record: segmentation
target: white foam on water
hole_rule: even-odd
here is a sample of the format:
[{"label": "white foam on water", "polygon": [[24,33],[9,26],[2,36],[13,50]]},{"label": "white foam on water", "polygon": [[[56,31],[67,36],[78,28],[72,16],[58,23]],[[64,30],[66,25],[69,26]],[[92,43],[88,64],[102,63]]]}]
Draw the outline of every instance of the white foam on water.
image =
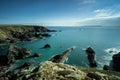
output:
[{"label": "white foam on water", "polygon": [[116,47],[105,49],[105,52],[113,55],[114,54],[116,54],[120,52],[120,46],[119,46],[117,47]]}]

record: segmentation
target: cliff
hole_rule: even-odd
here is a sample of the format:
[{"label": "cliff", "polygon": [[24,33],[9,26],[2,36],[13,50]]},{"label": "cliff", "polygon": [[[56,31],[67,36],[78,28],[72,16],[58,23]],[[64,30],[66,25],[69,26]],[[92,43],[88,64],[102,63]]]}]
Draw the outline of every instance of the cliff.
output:
[{"label": "cliff", "polygon": [[38,26],[24,25],[0,25],[0,39],[3,39],[12,38],[12,33],[15,32],[22,32],[20,33],[24,32],[25,34],[25,32],[36,31],[45,32],[50,31],[48,29],[42,26]]},{"label": "cliff", "polygon": [[[30,63],[24,64],[28,66],[24,68],[22,66],[20,70],[17,70],[7,72],[6,74],[0,77],[0,80],[120,80],[120,73],[115,72],[111,72],[100,70],[85,68],[78,67],[74,66],[66,65],[68,64],[58,63],[54,63],[50,61],[45,61],[47,62],[43,62],[41,63],[37,66],[31,69],[29,67],[28,69],[29,64]],[[15,72],[17,71],[17,73]]]}]

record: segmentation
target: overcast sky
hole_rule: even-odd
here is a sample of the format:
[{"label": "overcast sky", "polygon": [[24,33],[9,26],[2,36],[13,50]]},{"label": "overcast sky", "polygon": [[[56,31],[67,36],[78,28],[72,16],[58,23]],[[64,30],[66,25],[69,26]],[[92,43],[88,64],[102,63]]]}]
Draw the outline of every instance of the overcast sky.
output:
[{"label": "overcast sky", "polygon": [[31,24],[48,25],[95,25],[103,24],[104,21],[105,23],[107,19],[108,22],[108,19],[116,19],[118,20],[113,20],[113,22],[120,20],[120,0],[0,0],[0,24]]}]

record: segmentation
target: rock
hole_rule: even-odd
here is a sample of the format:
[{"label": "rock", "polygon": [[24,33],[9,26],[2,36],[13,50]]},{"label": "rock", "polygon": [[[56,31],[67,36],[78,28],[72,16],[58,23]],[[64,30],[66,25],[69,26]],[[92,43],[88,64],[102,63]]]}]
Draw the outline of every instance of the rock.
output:
[{"label": "rock", "polygon": [[43,37],[50,37],[51,35],[47,33],[41,34]]},{"label": "rock", "polygon": [[104,65],[103,70],[109,70],[109,66],[108,65]]},{"label": "rock", "polygon": [[6,43],[8,41],[1,39],[0,38],[0,43]]},{"label": "rock", "polygon": [[25,62],[24,64],[17,68],[15,69],[22,69],[25,68],[23,69],[27,68],[27,70],[32,63],[33,62]]},{"label": "rock", "polygon": [[45,32],[55,32],[55,30],[50,30],[42,26],[38,26],[28,25],[6,25],[5,28],[3,24],[1,27],[0,25],[0,34],[1,32],[0,37],[0,44],[5,43],[9,43],[7,42],[14,43],[14,40],[19,41],[30,41],[35,38],[37,38],[50,37],[51,35]]},{"label": "rock", "polygon": [[87,54],[88,59],[90,64],[90,67],[97,67],[97,64],[95,60],[95,52],[91,47],[87,47],[85,50]]},{"label": "rock", "polygon": [[0,66],[4,66],[8,65],[8,59],[6,55],[0,55]]},{"label": "rock", "polygon": [[49,60],[56,63],[64,63],[66,60],[67,55],[73,50],[75,49],[75,47],[71,47],[73,48],[70,48],[64,51],[63,53],[56,55]]},{"label": "rock", "polygon": [[86,68],[88,69],[84,68],[84,69],[80,67],[73,66],[67,65],[69,64],[58,63],[54,63],[50,61],[46,61],[44,62],[43,62],[36,66],[32,68],[29,68],[31,64],[31,62],[24,63],[24,64],[16,69],[15,69],[11,71],[6,72],[8,73],[4,73],[4,72],[9,69],[7,68],[5,69],[0,67],[0,80],[27,80],[120,80],[120,76],[119,75],[120,73],[115,74],[111,72],[108,73],[108,75],[106,71],[91,69],[93,70]]},{"label": "rock", "polygon": [[27,58],[32,58],[39,57],[41,55],[38,53],[36,53],[32,55]]},{"label": "rock", "polygon": [[45,44],[43,48],[51,48],[50,44],[46,44],[46,46]]},{"label": "rock", "polygon": [[92,73],[88,73],[87,76],[93,79],[98,80],[103,80],[101,76],[95,73],[91,72]]},{"label": "rock", "polygon": [[9,62],[10,63],[14,62],[16,60],[26,58],[30,56],[31,52],[32,51],[25,49],[27,48],[21,48],[11,44],[9,47],[8,54],[7,55]]},{"label": "rock", "polygon": [[37,57],[41,56],[40,55],[39,53],[36,53],[32,56]]},{"label": "rock", "polygon": [[50,61],[46,61],[46,62],[41,63],[39,71],[36,73],[40,72],[41,76],[41,78],[45,78],[46,80],[50,79],[48,80],[62,80],[60,79],[65,80],[80,80],[85,79],[83,78],[87,75],[85,73],[80,70],[76,70],[78,69],[72,66],[66,65],[67,64],[54,63]]},{"label": "rock", "polygon": [[112,58],[113,64],[113,68],[115,71],[119,71],[120,73],[120,51],[118,54],[114,54]]},{"label": "rock", "polygon": [[11,43],[15,43],[17,41],[15,39],[11,39],[10,42]]}]

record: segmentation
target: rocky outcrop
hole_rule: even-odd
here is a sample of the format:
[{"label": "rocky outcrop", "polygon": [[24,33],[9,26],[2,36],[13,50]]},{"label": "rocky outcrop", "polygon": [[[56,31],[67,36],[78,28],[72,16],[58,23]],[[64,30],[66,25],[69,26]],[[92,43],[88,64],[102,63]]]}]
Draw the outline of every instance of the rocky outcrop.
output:
[{"label": "rocky outcrop", "polygon": [[109,70],[109,66],[108,65],[104,65],[103,68],[103,70]]},{"label": "rocky outcrop", "polygon": [[43,48],[51,48],[51,45],[49,44],[45,44]]},{"label": "rocky outcrop", "polygon": [[87,47],[85,51],[86,51],[87,55],[90,65],[90,67],[97,67],[97,64],[95,60],[95,52],[91,47]]},{"label": "rocky outcrop", "polygon": [[73,50],[75,49],[74,45],[73,47],[66,50],[62,53],[57,55],[56,55],[49,60],[56,63],[64,63],[66,60],[67,55]]},{"label": "rocky outcrop", "polygon": [[14,45],[10,45],[9,48],[8,52],[7,57],[9,61],[9,63],[11,63],[15,61],[16,60],[26,58],[30,56],[31,55],[31,51],[25,48],[22,48]]},{"label": "rocky outcrop", "polygon": [[45,32],[50,32],[54,31],[55,33],[55,30],[50,30],[42,26],[38,26],[26,25],[1,25],[0,28],[0,43],[13,43],[17,41],[29,41],[34,39],[35,38],[50,37],[51,35]]},{"label": "rocky outcrop", "polygon": [[6,55],[0,55],[0,66],[3,66],[8,65],[8,59]]},{"label": "rocky outcrop", "polygon": [[89,69],[89,70],[84,68],[84,71],[82,68],[68,65],[67,64],[59,63],[54,63],[50,61],[46,61],[39,64],[39,65],[34,67],[31,69],[29,69],[29,65],[30,67],[31,63],[26,63],[24,64],[20,67],[12,71],[10,71],[1,75],[2,73],[1,71],[0,74],[1,72],[0,76],[0,80],[120,80],[120,78],[119,73],[115,73],[109,72],[109,74],[106,73],[108,72],[103,71],[105,72],[95,70],[93,71]]},{"label": "rocky outcrop", "polygon": [[119,71],[120,73],[120,51],[118,54],[114,54],[112,58],[113,64],[113,68],[115,71]]},{"label": "rocky outcrop", "polygon": [[33,58],[38,57],[41,55],[38,53],[34,53],[36,54],[31,55],[31,50],[29,50],[25,48],[19,47],[15,45],[11,44],[9,47],[8,52],[6,55],[0,55],[0,66],[6,66],[12,64],[17,60],[23,59],[26,58]]}]

